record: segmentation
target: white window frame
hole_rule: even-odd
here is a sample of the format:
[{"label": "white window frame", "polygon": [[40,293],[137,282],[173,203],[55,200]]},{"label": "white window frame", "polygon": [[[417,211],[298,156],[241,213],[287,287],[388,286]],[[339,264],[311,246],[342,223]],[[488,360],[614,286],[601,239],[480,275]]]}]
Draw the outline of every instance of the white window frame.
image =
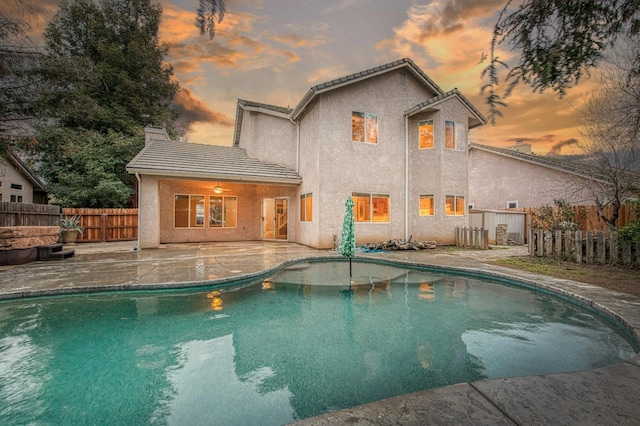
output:
[{"label": "white window frame", "polygon": [[[513,208],[518,208],[518,201],[516,200],[512,201],[507,201],[507,208]],[[511,204],[514,204],[514,206],[512,207]]]},{"label": "white window frame", "polygon": [[[391,208],[391,199],[389,194],[385,194],[364,192],[352,192],[352,198],[357,197],[369,197],[369,221],[361,221],[357,220],[359,213],[356,209],[362,208],[356,204],[354,206],[354,215],[355,223],[382,224],[387,224],[391,222],[390,212]],[[373,199],[375,198],[385,198],[388,200],[387,205],[388,209],[387,216],[388,217],[387,221],[374,221],[373,218],[374,214],[373,210],[374,206]]]}]

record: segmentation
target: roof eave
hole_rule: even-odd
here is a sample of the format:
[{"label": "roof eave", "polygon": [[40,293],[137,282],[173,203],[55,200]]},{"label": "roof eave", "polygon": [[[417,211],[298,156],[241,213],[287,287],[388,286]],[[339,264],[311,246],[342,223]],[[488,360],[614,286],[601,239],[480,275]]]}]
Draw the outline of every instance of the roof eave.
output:
[{"label": "roof eave", "polygon": [[234,181],[246,183],[267,183],[283,185],[298,185],[302,182],[302,178],[298,177],[293,177],[289,178],[238,174],[214,173],[201,173],[189,171],[163,169],[165,170],[139,167],[127,167],[126,169],[129,174],[134,174],[154,176],[167,177],[186,179],[195,179],[215,181],[217,180]]}]

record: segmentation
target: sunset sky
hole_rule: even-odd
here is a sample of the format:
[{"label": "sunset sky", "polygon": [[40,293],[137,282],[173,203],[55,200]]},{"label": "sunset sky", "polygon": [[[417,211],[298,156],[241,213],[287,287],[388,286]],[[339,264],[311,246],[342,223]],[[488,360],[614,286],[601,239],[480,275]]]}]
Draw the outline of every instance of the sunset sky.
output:
[{"label": "sunset sky", "polygon": [[[226,0],[227,13],[213,40],[200,35],[195,25],[196,0],[162,0],[163,16],[160,31],[161,40],[169,44],[168,59],[183,90],[178,99],[185,109],[185,117],[193,123],[188,138],[190,142],[231,145],[237,98],[286,107],[295,107],[310,86],[408,56],[445,91],[457,87],[483,114],[488,112],[479,90],[482,84],[480,73],[487,63],[479,63],[483,53],[488,53],[492,27],[505,0],[439,0],[429,1],[407,0]],[[503,147],[513,145],[519,138],[531,143],[535,153],[574,154],[580,152],[574,142],[580,139],[578,118],[572,107],[595,85],[585,80],[560,101],[553,93],[535,94],[526,86],[519,87],[507,101],[509,105],[496,126],[488,125],[471,131],[470,138],[474,142]],[[37,0],[47,15],[57,11],[57,0]],[[508,61],[514,55],[506,50],[499,52],[500,59]],[[37,28],[42,33],[44,23]]]}]

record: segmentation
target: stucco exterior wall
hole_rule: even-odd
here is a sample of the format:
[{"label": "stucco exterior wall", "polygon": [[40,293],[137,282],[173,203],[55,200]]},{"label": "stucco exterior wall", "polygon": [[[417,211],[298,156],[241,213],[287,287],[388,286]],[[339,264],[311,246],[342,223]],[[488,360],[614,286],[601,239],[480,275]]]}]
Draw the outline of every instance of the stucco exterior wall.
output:
[{"label": "stucco exterior wall", "polygon": [[[13,164],[4,158],[0,158],[0,172],[4,172],[0,176],[1,187],[0,185],[1,201],[7,202],[11,202],[11,195],[16,196],[16,202],[18,195],[22,197],[21,203],[33,203],[33,187],[31,183],[19,170],[15,168]],[[10,184],[21,185],[23,189],[12,189]]]},{"label": "stucco exterior wall", "polygon": [[554,200],[562,197],[572,204],[585,205],[590,205],[594,202],[582,191],[575,192],[577,187],[585,187],[584,180],[573,175],[541,166],[472,147],[470,151],[469,170],[469,191],[471,196],[467,204],[472,203],[475,209],[505,209],[509,201],[517,201],[517,207],[539,207],[543,205],[552,205]]},{"label": "stucco exterior wall", "polygon": [[258,159],[278,164],[292,169],[296,169],[297,141],[297,128],[292,122],[287,119],[278,117],[255,111],[245,110],[242,125],[239,147],[244,148],[249,156]]},{"label": "stucco exterior wall", "polygon": [[[325,248],[332,246],[334,234],[340,237],[345,200],[355,192],[363,193],[386,194],[390,196],[389,223],[356,223],[357,244],[395,238],[404,238],[405,228],[405,134],[404,111],[434,95],[407,73],[404,88],[400,72],[391,72],[340,89],[321,94],[301,121],[301,163],[300,172],[305,186],[314,190],[314,208],[317,212],[313,220],[318,222],[317,246]],[[378,144],[371,144],[351,141],[351,111],[371,113],[378,116]],[[454,195],[467,194],[466,165],[458,175],[446,184],[455,189]],[[453,230],[449,240],[439,225],[435,224],[431,232],[421,234],[446,243],[452,242],[454,237]],[[465,114],[456,119],[467,123],[469,114],[460,105],[448,106],[446,114]],[[467,151],[460,151],[449,155],[456,164],[465,164]],[[442,156],[438,149],[434,149],[433,169],[441,170]],[[430,181],[434,193],[440,185],[441,179],[439,171]],[[411,168],[411,181],[420,181],[420,166]],[[409,211],[409,218],[419,215],[417,200]],[[410,146],[417,146],[417,127],[410,139]],[[448,218],[450,222],[465,222],[464,218]],[[317,152],[317,160],[308,159]],[[304,243],[316,246],[311,239]],[[444,216],[444,194],[442,200],[442,211]],[[445,124],[442,118],[442,133]],[[418,231],[417,225],[413,230]]]},{"label": "stucco exterior wall", "polygon": [[154,248],[158,248],[160,243],[160,233],[159,206],[158,177],[150,175],[140,175],[139,190],[140,197],[139,201],[138,214],[139,231],[138,238],[138,245],[140,249]]},{"label": "stucco exterior wall", "polygon": [[[158,185],[160,199],[167,200],[159,206],[159,215],[160,243],[198,242],[217,241],[253,241],[261,239],[262,225],[261,217],[262,199],[266,197],[283,197],[288,198],[289,241],[295,241],[297,237],[295,227],[290,225],[297,219],[298,212],[296,199],[297,188],[289,186],[278,186],[243,184],[225,182],[221,183],[222,187],[229,190],[219,195],[237,197],[237,226],[226,228],[209,227],[209,196],[218,196],[213,191],[216,182],[160,179]],[[203,195],[205,199],[204,227],[184,228],[175,228],[175,207],[173,201],[176,195]]]}]

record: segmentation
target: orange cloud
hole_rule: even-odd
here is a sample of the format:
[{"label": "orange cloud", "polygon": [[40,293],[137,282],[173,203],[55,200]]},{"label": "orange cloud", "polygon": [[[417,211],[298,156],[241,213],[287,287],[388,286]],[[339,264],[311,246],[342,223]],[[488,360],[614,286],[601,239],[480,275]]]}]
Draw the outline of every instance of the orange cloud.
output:
[{"label": "orange cloud", "polygon": [[211,110],[203,101],[199,99],[187,88],[183,88],[176,96],[174,102],[182,107],[183,111],[180,120],[192,123],[200,122],[204,123],[208,123],[225,127],[233,127],[234,121],[225,114]]}]

